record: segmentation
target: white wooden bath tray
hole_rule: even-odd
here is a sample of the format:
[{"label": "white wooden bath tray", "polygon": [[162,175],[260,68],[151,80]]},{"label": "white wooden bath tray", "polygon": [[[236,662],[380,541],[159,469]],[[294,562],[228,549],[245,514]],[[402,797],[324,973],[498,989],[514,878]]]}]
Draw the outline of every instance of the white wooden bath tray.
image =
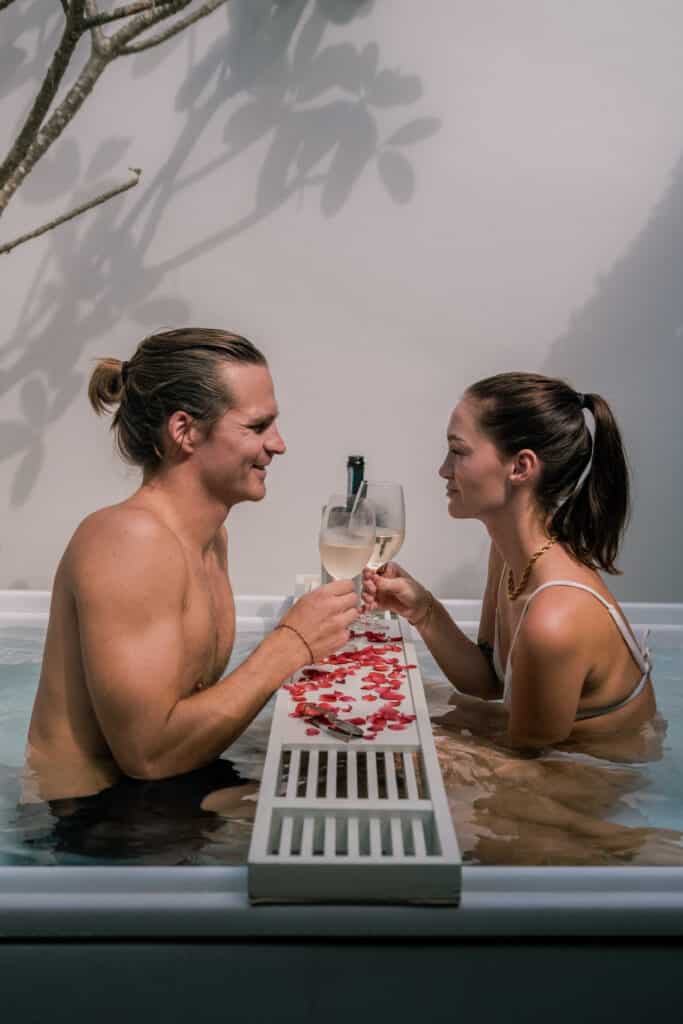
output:
[{"label": "white wooden bath tray", "polygon": [[[248,889],[251,902],[330,903],[392,902],[458,904],[462,864],[438,763],[415,647],[401,630],[397,618],[383,620],[388,642],[357,634],[341,654],[297,673],[277,694],[248,860]],[[342,738],[306,712],[312,703],[333,708],[341,721],[355,721],[362,737]],[[297,579],[298,593],[312,584],[310,576]]]}]

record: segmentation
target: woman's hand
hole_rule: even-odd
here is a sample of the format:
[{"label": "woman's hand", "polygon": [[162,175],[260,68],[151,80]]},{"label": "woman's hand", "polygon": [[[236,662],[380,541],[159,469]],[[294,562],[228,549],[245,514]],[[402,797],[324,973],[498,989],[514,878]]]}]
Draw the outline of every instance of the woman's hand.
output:
[{"label": "woman's hand", "polygon": [[429,611],[433,598],[429,591],[406,572],[398,563],[390,562],[376,572],[365,568],[363,574],[363,582],[362,599],[366,610],[370,611],[376,608],[392,611],[407,619],[412,624],[418,624]]}]

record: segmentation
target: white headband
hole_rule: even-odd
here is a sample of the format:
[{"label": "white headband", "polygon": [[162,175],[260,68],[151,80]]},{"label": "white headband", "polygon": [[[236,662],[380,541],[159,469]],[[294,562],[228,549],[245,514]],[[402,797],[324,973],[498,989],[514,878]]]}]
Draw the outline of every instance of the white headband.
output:
[{"label": "white headband", "polygon": [[558,509],[568,501],[576,496],[581,488],[592,469],[595,438],[595,419],[591,411],[587,408],[583,406],[582,410],[585,423],[591,438],[591,451],[589,459],[572,490],[569,494],[558,502],[556,509]]}]

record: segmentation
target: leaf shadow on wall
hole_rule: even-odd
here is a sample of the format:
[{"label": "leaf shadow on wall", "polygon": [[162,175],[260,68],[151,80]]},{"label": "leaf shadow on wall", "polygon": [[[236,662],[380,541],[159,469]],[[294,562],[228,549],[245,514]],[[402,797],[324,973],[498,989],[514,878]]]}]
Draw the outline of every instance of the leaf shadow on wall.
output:
[{"label": "leaf shadow on wall", "polygon": [[[64,17],[57,7],[48,11],[41,0],[35,0],[31,3],[16,3],[1,13],[0,62],[0,98],[10,94],[32,82],[41,81],[60,36]],[[30,48],[25,39],[25,32],[36,32],[36,37]],[[19,113],[20,120],[28,112],[24,110]]]},{"label": "leaf shadow on wall", "polygon": [[[27,292],[17,323],[0,350],[0,396],[19,387],[22,419],[0,422],[0,461],[23,452],[11,488],[11,505],[21,505],[29,498],[43,464],[45,432],[84,391],[84,374],[75,368],[84,350],[126,317],[148,330],[186,323],[192,310],[183,298],[163,291],[164,276],[207,253],[219,251],[233,239],[269,217],[292,198],[316,190],[322,217],[332,218],[343,209],[361,175],[373,165],[393,202],[408,203],[415,189],[415,171],[407,154],[438,130],[440,121],[430,116],[410,117],[384,131],[381,121],[415,103],[423,95],[420,78],[383,67],[378,44],[324,43],[328,25],[342,26],[372,9],[368,0],[234,0],[229,6],[229,23],[203,57],[196,59],[193,30],[172,41],[174,47],[187,46],[188,70],[174,101],[181,125],[167,157],[160,157],[158,173],[125,198],[118,198],[51,232]],[[157,261],[150,256],[158,227],[177,197],[219,173],[230,186],[230,165],[256,143],[265,148],[250,207],[237,219],[222,225],[220,210],[216,210],[216,231]],[[78,119],[26,182],[22,196],[37,207],[63,193],[65,210],[118,183],[134,149],[133,140],[118,135],[104,139],[85,169],[77,141]],[[224,150],[196,168],[196,154],[202,152],[218,118],[224,119]],[[162,59],[162,49],[142,53],[132,63],[134,78],[150,75]],[[107,89],[106,74],[98,89]]]},{"label": "leaf shadow on wall", "polygon": [[[554,343],[542,372],[567,378],[579,391],[601,393],[611,405],[622,430],[633,481],[633,514],[620,561],[625,579],[614,579],[616,593],[629,600],[671,602],[683,600],[683,549],[679,534],[683,492],[683,418],[682,413],[683,359],[683,159],[674,170],[671,183],[638,236],[608,274],[600,278],[594,296],[572,317],[567,333]],[[629,579],[638,581],[638,594],[629,585]]]}]

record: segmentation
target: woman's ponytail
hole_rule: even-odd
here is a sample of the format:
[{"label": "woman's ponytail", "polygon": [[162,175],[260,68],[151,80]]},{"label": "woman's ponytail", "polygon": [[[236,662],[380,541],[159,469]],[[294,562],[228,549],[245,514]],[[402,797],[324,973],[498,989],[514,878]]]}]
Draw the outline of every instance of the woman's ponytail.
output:
[{"label": "woman's ponytail", "polygon": [[585,479],[556,511],[552,521],[551,530],[574,554],[581,562],[613,574],[618,574],[615,563],[624,529],[628,521],[630,501],[629,494],[629,474],[619,428],[608,404],[599,394],[585,394],[583,398],[583,406],[594,419],[591,460]]}]

